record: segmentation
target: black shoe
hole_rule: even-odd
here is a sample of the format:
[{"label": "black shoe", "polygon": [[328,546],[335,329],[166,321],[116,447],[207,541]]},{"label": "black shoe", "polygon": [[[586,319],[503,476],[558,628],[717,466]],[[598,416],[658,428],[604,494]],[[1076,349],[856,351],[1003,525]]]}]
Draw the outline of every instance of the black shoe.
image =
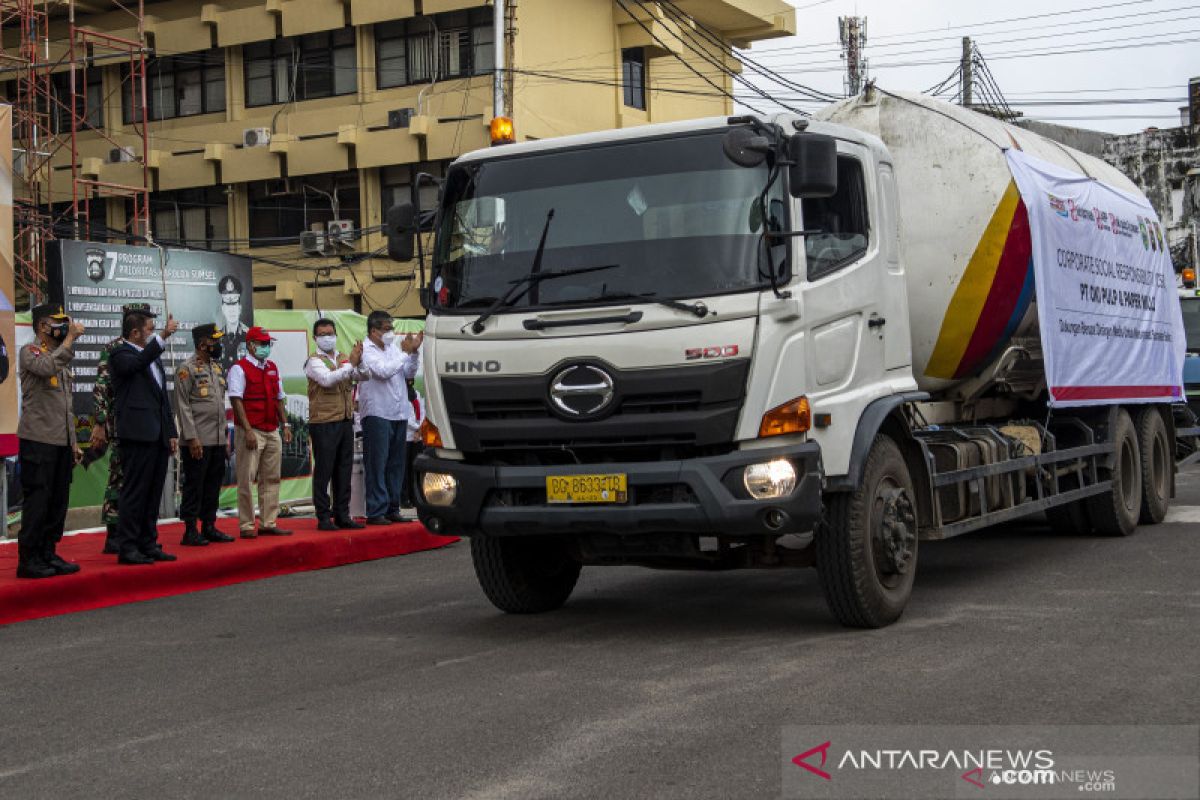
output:
[{"label": "black shoe", "polygon": [[66,575],[78,573],[81,568],[78,564],[64,560],[55,553],[52,553],[44,559],[45,563],[59,575]]},{"label": "black shoe", "polygon": [[399,512],[390,512],[386,515],[386,519],[394,523],[398,523],[407,522],[406,518],[402,516]]},{"label": "black shoe", "polygon": [[110,555],[115,555],[120,553],[119,549],[115,542],[110,541],[106,541],[102,551],[103,554]]},{"label": "black shoe", "polygon": [[379,526],[392,524],[392,521],[385,517],[368,517],[366,520],[366,525]]},{"label": "black shoe", "polygon": [[147,565],[155,563],[155,559],[149,557],[137,551],[120,554],[117,559],[119,564],[132,565]]},{"label": "black shoe", "polygon": [[184,534],[181,541],[181,546],[206,546],[210,543],[196,528],[193,523],[186,526]]},{"label": "black shoe", "polygon": [[106,537],[104,546],[102,552],[108,555],[115,555],[119,554],[120,550],[117,544],[117,525],[106,525]]},{"label": "black shoe", "polygon": [[289,536],[293,533],[291,530],[281,529],[277,527],[259,527],[258,532],[260,536]]},{"label": "black shoe", "polygon": [[337,519],[335,523],[337,528],[354,530],[363,529],[365,526],[361,523],[351,518]]},{"label": "black shoe", "polygon": [[175,555],[165,552],[160,547],[143,554],[154,561],[163,562],[173,562],[178,559]]},{"label": "black shoe", "polygon": [[339,529],[332,519],[320,519],[316,528],[321,531],[335,531]]},{"label": "black shoe", "polygon": [[39,559],[34,558],[30,558],[19,562],[16,571],[16,577],[21,578],[34,579],[54,577],[59,574],[54,568]]},{"label": "black shoe", "polygon": [[202,529],[201,534],[208,542],[219,543],[227,543],[235,541],[234,537],[225,534],[216,529],[214,524],[207,524]]}]

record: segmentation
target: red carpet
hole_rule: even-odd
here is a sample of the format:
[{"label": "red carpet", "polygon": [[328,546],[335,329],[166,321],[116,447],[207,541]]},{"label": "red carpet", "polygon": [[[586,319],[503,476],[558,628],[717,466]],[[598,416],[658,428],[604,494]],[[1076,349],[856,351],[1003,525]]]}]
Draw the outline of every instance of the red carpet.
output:
[{"label": "red carpet", "polygon": [[[434,536],[416,522],[351,531],[317,532],[315,519],[280,519],[279,524],[295,532],[290,537],[264,537],[196,548],[179,546],[183,527],[181,523],[159,525],[159,540],[166,551],[178,556],[178,561],[147,566],[118,565],[115,556],[101,555],[104,533],[80,534],[66,537],[58,549],[61,556],[82,566],[78,574],[36,580],[16,579],[17,542],[0,543],[0,625],[20,621],[180,594],[290,573],[326,568],[438,548],[457,541],[455,537]],[[237,536],[236,519],[218,520],[219,530]]]}]

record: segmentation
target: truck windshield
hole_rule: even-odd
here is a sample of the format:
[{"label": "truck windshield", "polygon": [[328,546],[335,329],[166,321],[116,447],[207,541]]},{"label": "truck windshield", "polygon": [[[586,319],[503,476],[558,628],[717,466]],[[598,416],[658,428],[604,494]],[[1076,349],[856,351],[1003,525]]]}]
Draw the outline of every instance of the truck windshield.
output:
[{"label": "truck windshield", "polygon": [[547,236],[539,270],[553,272],[612,265],[559,280],[536,282],[507,308],[519,308],[627,302],[635,295],[657,300],[691,298],[753,290],[764,284],[769,262],[779,268],[786,260],[786,244],[774,246],[768,262],[763,229],[786,230],[789,223],[780,179],[769,195],[764,215],[759,199],[768,177],[766,165],[753,170],[733,165],[722,152],[722,130],[693,135],[598,146],[465,163],[451,169],[444,189],[433,284],[436,308],[488,308],[516,282],[529,276],[544,229]]}]

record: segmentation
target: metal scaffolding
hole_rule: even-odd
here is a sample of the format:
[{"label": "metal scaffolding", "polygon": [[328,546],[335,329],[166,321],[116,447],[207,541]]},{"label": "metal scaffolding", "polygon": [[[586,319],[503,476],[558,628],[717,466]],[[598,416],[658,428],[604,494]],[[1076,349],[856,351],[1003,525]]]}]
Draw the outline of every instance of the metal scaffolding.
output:
[{"label": "metal scaffolding", "polygon": [[[105,11],[127,14],[137,37],[125,38],[90,30],[77,17],[75,0],[0,0],[0,79],[16,84],[9,96],[13,109],[14,273],[18,283],[34,300],[47,297],[46,244],[57,238],[119,239],[149,237],[149,144],[147,127],[146,46],[143,0],[127,4],[114,0],[103,5]],[[99,179],[99,170],[80,157],[81,136],[89,130],[112,146],[103,162],[129,163],[127,183]],[[110,131],[104,117],[108,110],[122,107],[124,97],[135,135],[122,134],[119,141]],[[108,227],[108,199],[125,199],[126,223],[124,234]],[[99,97],[91,97],[89,75],[106,66],[122,64],[120,80],[101,79]]]}]

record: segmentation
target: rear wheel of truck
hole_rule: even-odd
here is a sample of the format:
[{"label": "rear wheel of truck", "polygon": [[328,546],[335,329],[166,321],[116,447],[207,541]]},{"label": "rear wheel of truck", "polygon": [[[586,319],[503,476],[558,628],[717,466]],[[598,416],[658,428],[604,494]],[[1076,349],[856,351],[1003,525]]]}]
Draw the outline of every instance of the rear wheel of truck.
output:
[{"label": "rear wheel of truck", "polygon": [[579,577],[581,565],[569,555],[561,540],[538,537],[521,537],[515,538],[476,536],[471,538],[472,559],[479,584],[490,601],[500,610],[516,614],[540,613],[557,609],[568,599]]},{"label": "rear wheel of truck", "polygon": [[815,537],[816,565],[823,592],[830,610],[843,625],[873,629],[886,626],[900,617],[911,594],[917,563],[918,531],[914,488],[906,463],[897,445],[889,436],[881,434],[874,441],[865,463],[860,487],[852,492],[832,494],[826,497],[826,515]]},{"label": "rear wheel of truck", "polygon": [[1123,407],[1117,411],[1116,423],[1112,432],[1112,440],[1115,446],[1112,470],[1101,470],[1101,476],[1109,478],[1113,484],[1111,490],[1088,499],[1088,513],[1097,533],[1107,536],[1128,536],[1136,530],[1142,506],[1142,468],[1139,443],[1136,430],[1130,415]]},{"label": "rear wheel of truck", "polygon": [[1141,462],[1142,495],[1139,522],[1143,524],[1156,524],[1162,522],[1166,515],[1170,500],[1173,463],[1173,445],[1168,436],[1167,426],[1158,407],[1148,406],[1140,410],[1136,423]]}]

